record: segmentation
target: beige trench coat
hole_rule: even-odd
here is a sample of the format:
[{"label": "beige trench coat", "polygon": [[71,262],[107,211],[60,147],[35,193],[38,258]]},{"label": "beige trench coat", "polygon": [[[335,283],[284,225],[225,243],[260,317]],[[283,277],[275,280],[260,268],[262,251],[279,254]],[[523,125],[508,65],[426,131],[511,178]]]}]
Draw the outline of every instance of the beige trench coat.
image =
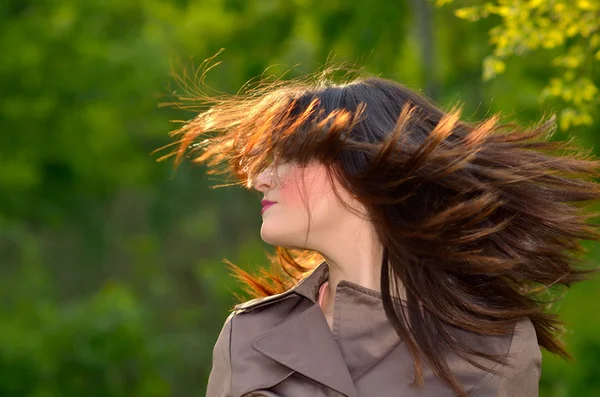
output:
[{"label": "beige trench coat", "polygon": [[[328,264],[323,262],[291,289],[281,294],[256,299],[237,305],[226,321],[214,347],[212,367],[207,386],[207,397],[242,397],[257,396],[280,397],[367,397],[449,397],[455,394],[437,378],[424,363],[424,385],[419,389],[410,386],[414,373],[411,355],[387,319],[378,292],[345,280],[340,281],[335,292],[333,325],[331,330],[318,303],[318,288],[328,277]],[[500,337],[481,336],[454,329],[456,337],[465,339],[471,346],[491,353],[508,354],[508,364],[497,374],[481,370],[455,355],[448,355],[450,367],[458,377],[470,396],[489,397],[537,397],[539,380],[541,375],[541,354],[532,322],[527,317],[516,324],[513,335]],[[489,367],[489,361],[478,361]]]}]

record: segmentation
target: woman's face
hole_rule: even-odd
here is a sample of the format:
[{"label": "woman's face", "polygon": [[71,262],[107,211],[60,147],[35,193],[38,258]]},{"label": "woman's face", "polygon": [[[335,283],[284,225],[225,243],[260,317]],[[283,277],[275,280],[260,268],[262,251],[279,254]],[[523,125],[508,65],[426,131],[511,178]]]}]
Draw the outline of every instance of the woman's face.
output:
[{"label": "woman's face", "polygon": [[[260,233],[262,239],[270,245],[290,248],[316,250],[322,249],[323,242],[328,240],[347,215],[348,210],[338,203],[327,175],[325,166],[317,162],[309,163],[303,167],[294,162],[280,162],[277,166],[272,165],[259,174],[254,182],[253,187],[264,194],[262,198],[277,203],[268,207],[262,214],[263,221]],[[310,233],[306,241],[309,214],[306,206],[306,202],[310,209]],[[337,188],[340,194],[344,194],[341,188]]]}]

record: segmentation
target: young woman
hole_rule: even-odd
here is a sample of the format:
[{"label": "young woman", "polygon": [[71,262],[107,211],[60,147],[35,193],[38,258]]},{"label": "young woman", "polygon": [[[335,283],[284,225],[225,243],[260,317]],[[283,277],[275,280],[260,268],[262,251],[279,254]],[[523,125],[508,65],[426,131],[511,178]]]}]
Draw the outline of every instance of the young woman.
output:
[{"label": "young woman", "polygon": [[176,163],[187,154],[219,171],[232,173],[247,189],[257,189],[263,200],[261,239],[277,248],[272,268],[255,277],[232,265],[254,299],[238,305],[226,320],[214,347],[212,369],[208,382],[207,397],[275,396],[288,397],[327,396],[481,396],[537,397],[541,366],[541,348],[569,358],[561,339],[562,324],[549,310],[551,288],[584,279],[592,270],[577,267],[580,239],[600,240],[598,229],[587,221],[594,215],[581,205],[600,198],[600,187],[591,179],[598,176],[600,162],[566,142],[541,140],[554,126],[554,119],[529,129],[502,123],[497,115],[478,123],[461,121],[459,108],[446,112],[400,84],[382,78],[361,76],[335,83],[328,72],[295,80],[264,83],[237,96],[202,96],[196,99],[211,106],[177,131]]}]

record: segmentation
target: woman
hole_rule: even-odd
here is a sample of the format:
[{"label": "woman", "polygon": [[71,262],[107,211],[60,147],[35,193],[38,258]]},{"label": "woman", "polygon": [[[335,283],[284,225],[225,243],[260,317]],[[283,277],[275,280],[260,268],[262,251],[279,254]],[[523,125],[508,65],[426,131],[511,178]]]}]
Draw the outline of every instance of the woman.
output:
[{"label": "woman", "polygon": [[593,215],[580,204],[600,198],[600,187],[590,179],[597,176],[600,163],[565,143],[538,139],[554,127],[554,119],[529,130],[502,123],[497,115],[478,123],[461,121],[459,108],[445,112],[398,83],[375,77],[354,77],[335,84],[332,70],[300,79],[262,83],[242,95],[195,98],[211,106],[174,133],[179,136],[176,163],[187,154],[218,169],[210,172],[231,172],[247,189],[256,189],[263,197],[261,239],[277,248],[271,270],[254,277],[231,265],[254,299],[236,306],[225,322],[214,348],[207,397],[276,396],[294,397],[317,396],[537,396],[541,367],[541,347],[564,357],[570,357],[560,339],[561,322],[548,309],[550,288],[584,279],[593,270],[577,268],[575,254],[583,251],[578,239],[600,240],[599,232],[586,222]]}]

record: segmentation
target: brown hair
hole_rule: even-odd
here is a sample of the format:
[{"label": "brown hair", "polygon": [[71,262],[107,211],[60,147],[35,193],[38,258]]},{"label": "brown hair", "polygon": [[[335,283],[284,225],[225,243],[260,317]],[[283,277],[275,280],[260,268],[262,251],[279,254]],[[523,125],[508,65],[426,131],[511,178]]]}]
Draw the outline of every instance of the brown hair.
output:
[{"label": "brown hair", "polygon": [[[293,160],[302,165],[314,159],[326,165],[329,174],[366,206],[384,248],[381,277],[382,304],[391,323],[406,344],[414,360],[416,385],[423,384],[421,359],[425,359],[436,375],[461,396],[467,395],[443,358],[446,347],[483,370],[466,352],[503,364],[506,359],[468,349],[449,334],[447,325],[485,335],[509,335],[517,321],[527,315],[535,327],[539,345],[553,353],[570,358],[561,340],[562,323],[549,309],[556,286],[569,286],[597,269],[576,267],[584,250],[577,239],[600,240],[600,234],[588,220],[595,215],[583,204],[600,198],[600,186],[592,179],[598,176],[599,163],[589,152],[565,142],[546,140],[555,127],[555,117],[528,129],[512,123],[501,123],[498,114],[479,122],[460,121],[460,106],[445,112],[417,93],[395,82],[351,69],[335,83],[335,75],[341,68],[329,67],[320,72],[285,81],[265,79],[235,95],[197,93],[192,97],[182,99],[209,106],[171,134],[179,138],[173,153],[177,165],[186,155],[213,168],[208,174],[230,173],[249,190],[256,176],[275,159]],[[252,298],[286,291],[322,260],[317,253],[276,247],[270,270],[263,269],[260,275],[251,275],[231,263],[236,278],[242,281]],[[407,307],[392,304],[391,287],[399,296],[397,281],[405,288]]]}]

